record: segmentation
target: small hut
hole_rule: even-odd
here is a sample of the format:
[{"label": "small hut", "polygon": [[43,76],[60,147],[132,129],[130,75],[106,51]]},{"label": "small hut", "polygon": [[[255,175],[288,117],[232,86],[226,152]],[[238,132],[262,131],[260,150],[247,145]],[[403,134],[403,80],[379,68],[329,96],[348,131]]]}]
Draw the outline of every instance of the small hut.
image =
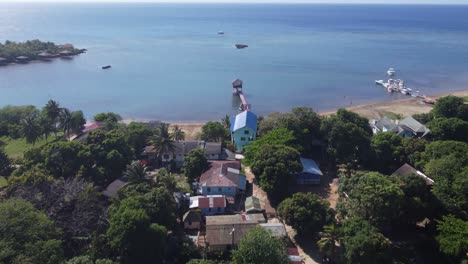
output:
[{"label": "small hut", "polygon": [[68,43],[65,44],[57,46],[61,49],[66,49],[64,50],[69,49],[73,49],[74,47],[72,44]]},{"label": "small hut", "polygon": [[201,220],[201,215],[199,211],[197,210],[190,210],[186,212],[183,217],[184,228],[187,229],[200,229]]},{"label": "small hut", "polygon": [[62,50],[64,51],[60,51],[59,54],[61,57],[68,57],[73,55],[73,53],[69,50]]},{"label": "small hut", "polygon": [[42,52],[38,54],[38,58],[45,61],[49,61],[53,56],[52,54],[46,52]]},{"label": "small hut", "polygon": [[247,197],[245,201],[245,212],[249,214],[252,213],[261,213],[262,211],[262,210],[259,198],[252,196],[248,197]]},{"label": "small hut", "polygon": [[21,63],[25,63],[29,61],[29,57],[25,56],[18,56],[17,58],[16,56],[16,61]]},{"label": "small hut", "polygon": [[239,79],[237,79],[232,82],[233,92],[233,94],[239,94],[237,93],[242,92],[243,81]]}]

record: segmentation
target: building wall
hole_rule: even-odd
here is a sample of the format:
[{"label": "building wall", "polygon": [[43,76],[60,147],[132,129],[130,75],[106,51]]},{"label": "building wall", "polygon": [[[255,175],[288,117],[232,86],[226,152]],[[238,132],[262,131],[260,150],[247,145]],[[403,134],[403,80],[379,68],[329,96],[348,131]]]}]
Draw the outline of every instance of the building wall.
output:
[{"label": "building wall", "polygon": [[209,186],[211,187],[203,186],[202,187],[202,194],[205,195],[218,195],[235,196],[237,192],[237,188],[235,187],[217,187]]},{"label": "building wall", "polygon": [[209,215],[224,214],[225,210],[225,208],[219,207],[214,207],[212,208],[202,208],[201,210],[202,215]]},{"label": "building wall", "polygon": [[200,222],[193,222],[189,223],[188,221],[186,222],[184,222],[184,228],[187,229],[200,229]]},{"label": "building wall", "polygon": [[232,141],[236,146],[237,151],[239,152],[243,151],[245,146],[247,146],[253,141],[256,139],[256,131],[253,130],[247,127],[243,127],[245,128],[238,129],[237,131],[232,132],[231,137],[232,137]]}]

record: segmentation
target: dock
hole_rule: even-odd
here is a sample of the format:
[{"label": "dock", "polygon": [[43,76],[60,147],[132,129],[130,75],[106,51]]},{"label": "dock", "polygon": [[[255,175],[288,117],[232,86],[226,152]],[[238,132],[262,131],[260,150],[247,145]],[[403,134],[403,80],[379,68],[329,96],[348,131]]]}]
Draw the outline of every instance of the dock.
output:
[{"label": "dock", "polygon": [[243,81],[239,79],[237,79],[232,82],[233,91],[233,95],[238,95],[241,101],[240,110],[242,111],[251,110],[251,105],[249,104],[248,103],[246,98],[244,94],[243,93]]}]

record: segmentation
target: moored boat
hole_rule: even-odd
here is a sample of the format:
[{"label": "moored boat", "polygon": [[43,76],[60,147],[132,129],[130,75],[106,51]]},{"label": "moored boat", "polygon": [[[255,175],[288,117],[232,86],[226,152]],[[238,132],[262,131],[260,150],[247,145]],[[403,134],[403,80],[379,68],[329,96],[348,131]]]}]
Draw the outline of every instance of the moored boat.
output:
[{"label": "moored boat", "polygon": [[102,69],[107,69],[111,68],[111,65],[105,65],[107,66],[102,66]]},{"label": "moored boat", "polygon": [[394,68],[389,68],[387,72],[388,75],[391,76],[395,75],[396,72]]}]

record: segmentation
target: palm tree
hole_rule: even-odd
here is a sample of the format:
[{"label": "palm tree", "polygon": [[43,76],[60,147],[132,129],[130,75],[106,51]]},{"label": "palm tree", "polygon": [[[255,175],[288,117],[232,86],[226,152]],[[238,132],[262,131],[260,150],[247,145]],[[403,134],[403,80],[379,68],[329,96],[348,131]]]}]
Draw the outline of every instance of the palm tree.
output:
[{"label": "palm tree", "polygon": [[42,129],[42,134],[45,138],[47,143],[47,141],[49,136],[52,132],[56,132],[55,126],[53,122],[48,117],[41,114],[39,117],[39,124]]},{"label": "palm tree", "polygon": [[221,119],[221,122],[226,129],[230,129],[231,124],[230,119],[231,118],[227,115],[225,115],[225,117]]},{"label": "palm tree", "polygon": [[175,151],[175,147],[174,142],[168,130],[169,129],[169,125],[164,123],[162,123],[157,127],[155,135],[148,138],[148,143],[153,146],[156,152],[157,157],[160,158],[163,153],[170,153]]},{"label": "palm tree", "polygon": [[173,128],[172,133],[171,132],[170,136],[176,142],[185,140],[185,132],[177,125],[176,124]]},{"label": "palm tree", "polygon": [[67,137],[68,139],[71,130],[72,128],[72,115],[70,110],[66,108],[61,108],[59,119],[59,126]]},{"label": "palm tree", "polygon": [[147,180],[148,173],[147,172],[147,167],[144,165],[139,161],[135,161],[128,165],[127,166],[126,170],[123,174],[123,177],[132,183],[139,183],[143,182]]},{"label": "palm tree", "polygon": [[55,130],[54,131],[56,137],[57,135],[57,126],[59,117],[61,113],[61,111],[59,103],[53,100],[49,100],[43,109],[46,115],[52,123],[54,126]]},{"label": "palm tree", "polygon": [[328,256],[333,257],[335,253],[337,246],[339,243],[341,239],[341,233],[339,229],[334,225],[330,225],[328,226],[324,226],[324,231],[319,233],[320,237],[320,241],[317,241],[317,245],[321,251],[325,252]]},{"label": "palm tree", "polygon": [[34,147],[36,141],[41,135],[41,128],[38,122],[38,119],[36,114],[32,114],[21,120],[21,131],[22,135],[26,138],[27,143],[33,144]]}]

